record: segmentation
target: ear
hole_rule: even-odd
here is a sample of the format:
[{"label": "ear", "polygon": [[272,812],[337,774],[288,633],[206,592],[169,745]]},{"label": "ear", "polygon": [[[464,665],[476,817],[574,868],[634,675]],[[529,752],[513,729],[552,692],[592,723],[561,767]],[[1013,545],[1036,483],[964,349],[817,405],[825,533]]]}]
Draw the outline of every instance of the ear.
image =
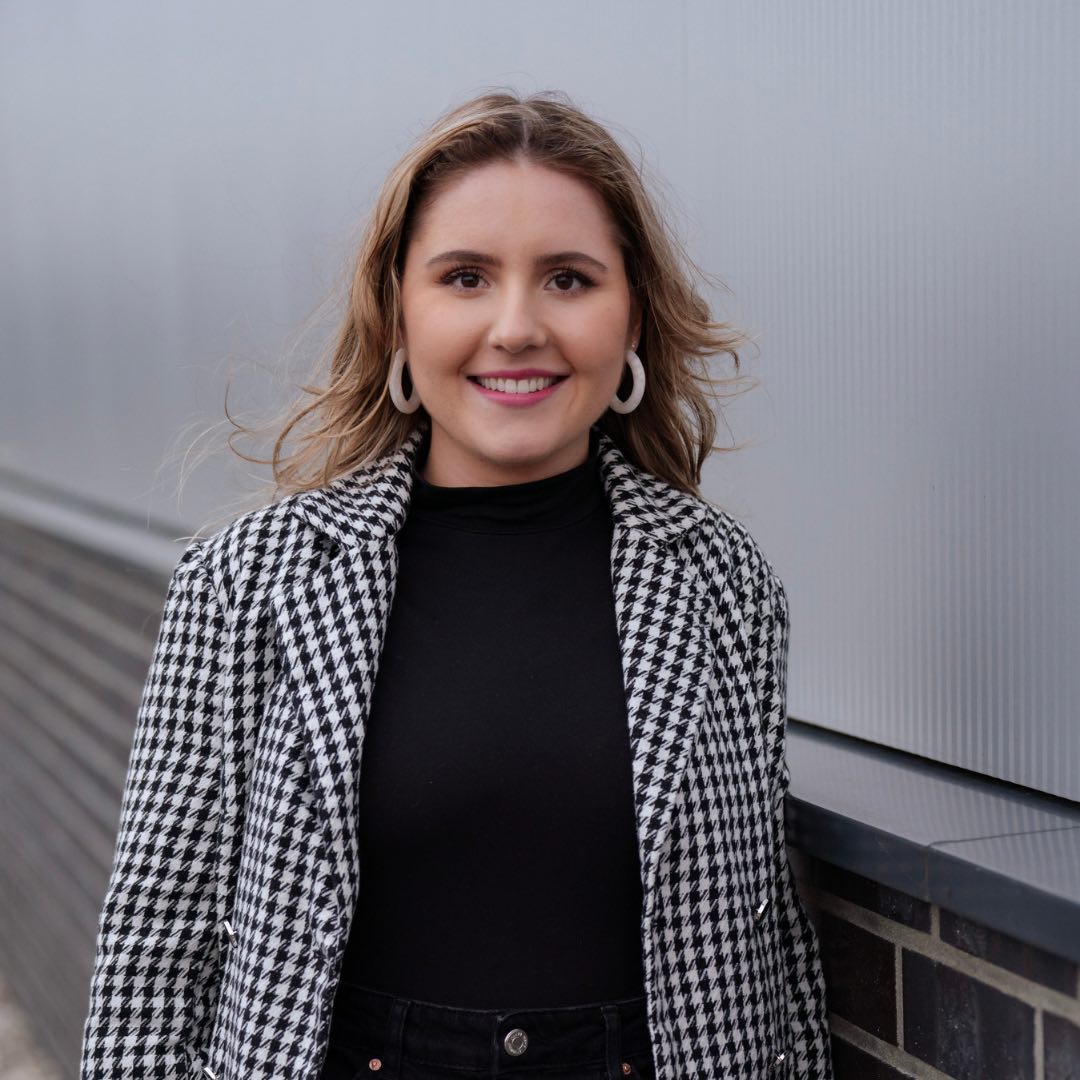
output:
[{"label": "ear", "polygon": [[642,306],[636,295],[631,291],[631,308],[627,343],[629,348],[636,344],[640,348],[643,319]]}]

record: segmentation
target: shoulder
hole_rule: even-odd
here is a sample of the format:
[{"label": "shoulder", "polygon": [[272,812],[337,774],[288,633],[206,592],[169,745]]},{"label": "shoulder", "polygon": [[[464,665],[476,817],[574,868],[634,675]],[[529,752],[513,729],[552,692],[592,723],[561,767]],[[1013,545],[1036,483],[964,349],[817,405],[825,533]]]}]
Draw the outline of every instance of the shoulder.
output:
[{"label": "shoulder", "polygon": [[702,498],[699,503],[706,509],[698,531],[709,557],[709,572],[730,581],[743,608],[773,607],[786,616],[787,600],[784,585],[761,545],[748,526],[720,507]]},{"label": "shoulder", "polygon": [[256,598],[290,577],[296,570],[324,557],[330,541],[294,512],[295,504],[307,494],[299,492],[270,503],[238,514],[210,534],[193,539],[180,557],[173,572],[174,579],[201,577],[226,611],[248,608]]}]

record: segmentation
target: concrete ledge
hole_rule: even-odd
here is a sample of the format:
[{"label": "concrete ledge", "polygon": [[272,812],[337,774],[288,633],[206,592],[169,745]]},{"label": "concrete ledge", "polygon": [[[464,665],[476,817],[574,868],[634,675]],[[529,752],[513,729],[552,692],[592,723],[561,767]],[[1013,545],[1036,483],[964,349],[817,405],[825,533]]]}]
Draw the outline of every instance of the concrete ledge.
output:
[{"label": "concrete ledge", "polygon": [[786,810],[788,843],[797,850],[951,911],[1070,960],[1080,962],[1080,806],[791,719],[788,724],[787,757],[791,778]]}]

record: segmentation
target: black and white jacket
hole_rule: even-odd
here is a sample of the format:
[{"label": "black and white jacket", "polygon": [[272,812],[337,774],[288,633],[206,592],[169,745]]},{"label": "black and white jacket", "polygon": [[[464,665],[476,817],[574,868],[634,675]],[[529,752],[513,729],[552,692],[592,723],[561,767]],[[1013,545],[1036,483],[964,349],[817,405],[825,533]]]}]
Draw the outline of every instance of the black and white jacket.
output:
[{"label": "black and white jacket", "polygon": [[[327,485],[249,512],[189,546],[175,567],[139,711],[124,792],[115,857],[100,922],[81,1061],[81,1080],[156,1077],[225,1080],[315,1080],[323,1059],[338,975],[359,885],[356,797],[365,723],[398,570],[395,534],[407,517],[419,426],[397,450]],[[602,473],[614,520],[611,572],[628,710],[638,842],[644,893],[641,927],[650,1034],[659,1080],[832,1080],[824,986],[817,939],[794,886],[784,842],[787,603],[783,586],[747,530],[724,512],[631,465],[611,438],[601,432]]]}]

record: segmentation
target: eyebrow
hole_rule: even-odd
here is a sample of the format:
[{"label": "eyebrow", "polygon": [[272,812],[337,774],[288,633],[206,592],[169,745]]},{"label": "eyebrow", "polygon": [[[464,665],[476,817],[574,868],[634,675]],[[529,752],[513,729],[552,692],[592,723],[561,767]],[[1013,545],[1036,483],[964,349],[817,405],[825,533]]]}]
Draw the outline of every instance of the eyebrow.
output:
[{"label": "eyebrow", "polygon": [[[501,261],[494,256],[476,251],[464,249],[456,249],[444,252],[429,259],[426,265],[431,266],[441,263],[452,262],[467,262],[481,265],[497,267],[501,265]],[[534,261],[534,268],[542,269],[570,262],[582,262],[593,266],[603,271],[607,271],[608,267],[596,258],[579,251],[563,251],[538,256]]]}]

